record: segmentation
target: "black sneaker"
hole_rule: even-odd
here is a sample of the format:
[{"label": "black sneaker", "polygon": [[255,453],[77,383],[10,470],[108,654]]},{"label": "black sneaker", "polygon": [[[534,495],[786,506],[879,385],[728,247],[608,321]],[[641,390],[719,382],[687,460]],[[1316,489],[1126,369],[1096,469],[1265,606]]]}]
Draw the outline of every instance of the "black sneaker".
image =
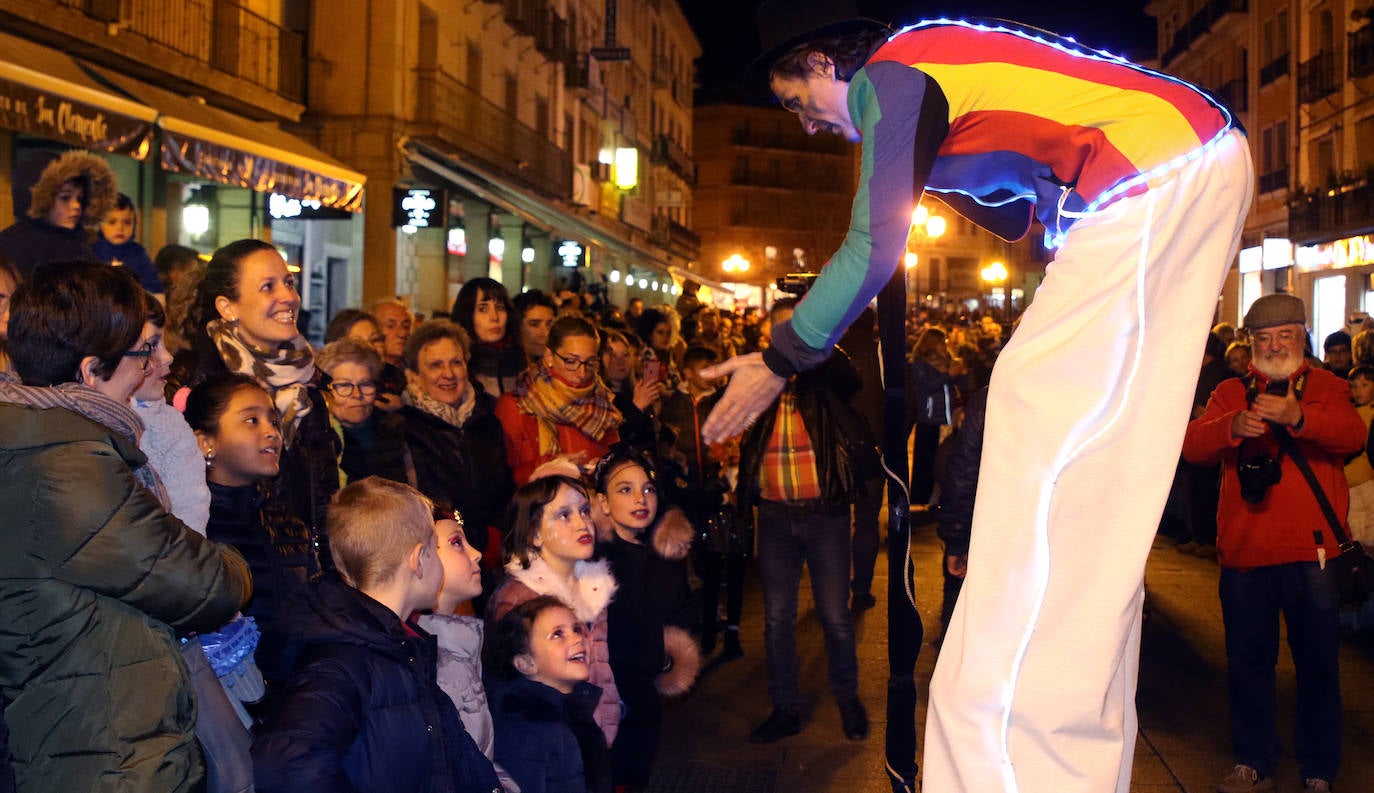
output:
[{"label": "black sneaker", "polygon": [[851,602],[850,607],[852,612],[861,612],[871,609],[876,606],[876,598],[870,593],[854,593],[851,598]]},{"label": "black sneaker", "polygon": [[802,728],[798,711],[774,709],[769,718],[751,732],[748,739],[751,743],[762,744],[770,744],[792,735],[798,734]]},{"label": "black sneaker", "polygon": [[866,739],[869,733],[869,723],[866,711],[858,697],[839,704],[843,731],[847,739],[854,741],[861,741]]}]

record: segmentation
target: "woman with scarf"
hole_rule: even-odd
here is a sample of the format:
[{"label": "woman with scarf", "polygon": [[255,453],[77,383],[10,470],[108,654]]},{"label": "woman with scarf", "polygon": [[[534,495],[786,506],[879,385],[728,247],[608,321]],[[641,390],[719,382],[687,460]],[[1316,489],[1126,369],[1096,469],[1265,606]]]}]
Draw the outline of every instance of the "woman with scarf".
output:
[{"label": "woman with scarf", "polygon": [[497,402],[496,413],[504,430],[506,452],[518,486],[528,482],[536,467],[561,456],[570,457],[577,465],[590,464],[606,454],[611,444],[621,441],[618,430],[624,419],[613,403],[614,397],[607,386],[598,378],[598,335],[592,325],[580,317],[566,316],[557,320],[551,328],[546,352],[541,363],[526,370],[516,382],[514,390],[502,396]]},{"label": "woman with scarf", "polygon": [[312,531],[322,565],[331,566],[325,533],[325,514],[331,497],[340,485],[337,464],[339,442],[330,425],[330,415],[321,392],[312,349],[296,326],[301,302],[294,276],[275,247],[265,241],[246,239],[231,243],[217,250],[203,272],[195,301],[184,320],[183,337],[192,340],[193,353],[172,372],[182,386],[194,386],[210,374],[233,373],[249,376],[268,392],[280,416],[285,447],[281,450],[280,471],[270,489],[272,499],[286,506]]},{"label": "woman with scarf", "polygon": [[137,447],[143,425],[128,403],[155,355],[154,325],[146,322],[148,297],[128,274],[96,262],[54,262],[38,269],[14,296],[9,339],[17,376],[0,382],[0,509],[8,530],[0,534],[0,606],[7,626],[0,638],[0,688],[9,696],[4,719],[20,728],[9,735],[19,789],[69,790],[120,789],[161,792],[203,789],[205,770],[193,733],[197,713],[190,680],[177,648],[176,635],[219,628],[235,614],[252,590],[247,567],[237,551],[202,538],[165,510],[165,489]]},{"label": "woman with scarf", "polygon": [[491,278],[475,278],[466,282],[457,295],[450,318],[465,331],[472,341],[468,377],[494,398],[509,392],[527,365],[515,317],[515,310],[505,286]]},{"label": "woman with scarf", "polygon": [[468,378],[470,339],[460,326],[440,320],[425,322],[408,338],[405,349],[408,384],[400,413],[406,425],[406,443],[413,461],[415,487],[432,499],[449,503],[463,515],[468,542],[484,554],[490,570],[499,561],[499,524],[514,487],[502,439],[502,428],[493,411],[493,398],[473,385]]}]

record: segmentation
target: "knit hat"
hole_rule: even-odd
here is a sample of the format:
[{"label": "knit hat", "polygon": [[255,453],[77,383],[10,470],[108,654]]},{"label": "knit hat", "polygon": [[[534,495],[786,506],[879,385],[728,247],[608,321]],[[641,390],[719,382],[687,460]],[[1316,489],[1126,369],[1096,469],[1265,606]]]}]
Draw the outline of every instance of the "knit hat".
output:
[{"label": "knit hat", "polygon": [[1325,339],[1323,345],[1323,350],[1328,351],[1335,347],[1343,346],[1349,348],[1351,345],[1351,337],[1348,333],[1338,330],[1328,335]]},{"label": "knit hat", "polygon": [[1281,325],[1291,324],[1306,325],[1306,314],[1305,305],[1301,299],[1291,294],[1276,293],[1261,297],[1254,302],[1245,314],[1244,325],[1246,329],[1254,330]]}]

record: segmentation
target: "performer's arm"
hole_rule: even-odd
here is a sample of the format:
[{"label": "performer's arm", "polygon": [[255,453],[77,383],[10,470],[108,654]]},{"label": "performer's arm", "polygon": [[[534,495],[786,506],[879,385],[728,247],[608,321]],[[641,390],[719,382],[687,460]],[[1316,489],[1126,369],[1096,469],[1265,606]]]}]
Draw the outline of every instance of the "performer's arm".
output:
[{"label": "performer's arm", "polygon": [[886,284],[901,261],[910,227],[912,211],[919,199],[948,129],[948,103],[939,86],[923,72],[897,62],[870,63],[854,75],[849,91],[849,109],[863,140],[860,185],[853,204],[850,230],[790,320],[773,327],[771,348],[764,354],[764,361],[774,373],[785,377],[820,364],[850,324]]}]

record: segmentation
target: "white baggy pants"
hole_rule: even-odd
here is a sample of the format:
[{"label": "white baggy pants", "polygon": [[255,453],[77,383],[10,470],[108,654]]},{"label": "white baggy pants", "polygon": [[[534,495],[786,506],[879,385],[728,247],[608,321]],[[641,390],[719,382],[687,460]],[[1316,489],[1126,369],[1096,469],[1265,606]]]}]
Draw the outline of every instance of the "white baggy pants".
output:
[{"label": "white baggy pants", "polygon": [[1253,164],[1244,136],[1234,131],[1142,195],[1126,198],[1076,222],[993,372],[967,574],[933,677],[925,742],[923,790],[932,793],[1128,793],[1137,727],[1135,707],[1144,568],[1180,452],[1207,332],[1224,278],[1234,256],[1253,193]]}]

